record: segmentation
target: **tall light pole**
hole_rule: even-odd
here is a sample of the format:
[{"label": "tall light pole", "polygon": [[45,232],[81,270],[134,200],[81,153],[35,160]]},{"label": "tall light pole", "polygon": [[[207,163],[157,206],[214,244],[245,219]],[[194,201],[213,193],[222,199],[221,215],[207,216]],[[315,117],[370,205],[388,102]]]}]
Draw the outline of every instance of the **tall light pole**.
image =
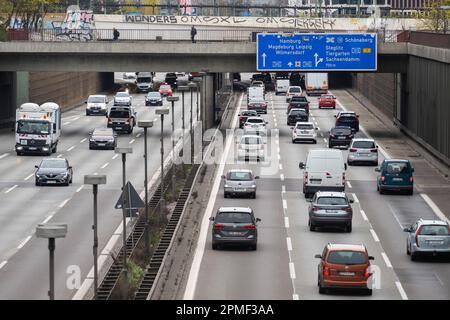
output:
[{"label": "tall light pole", "polygon": [[195,164],[194,163],[194,142],[193,123],[193,89],[197,87],[197,84],[193,82],[192,82],[188,84],[188,85],[190,89],[190,97],[191,101],[190,106],[190,128],[191,148],[191,165]]},{"label": "tall light pole", "polygon": [[[174,113],[175,115],[174,108],[174,103],[179,100],[179,96],[173,96],[171,97],[167,97],[167,101],[171,102],[172,123],[172,137],[171,135],[172,147],[173,159],[175,159],[175,137],[174,139],[175,124]],[[172,191],[173,199],[176,199],[176,176],[175,163],[173,163],[172,168]]]},{"label": "tall light pole", "polygon": [[149,255],[150,251],[149,234],[149,216],[148,211],[149,207],[148,192],[148,163],[147,140],[147,129],[153,127],[153,121],[149,120],[142,120],[138,121],[138,127],[145,129],[144,130],[144,161],[145,175],[144,179],[145,195],[145,224],[144,233],[145,241],[146,255]]},{"label": "tall light pole", "polygon": [[84,184],[89,185],[93,185],[93,207],[94,213],[93,220],[93,224],[92,228],[94,232],[93,252],[94,260],[94,299],[97,300],[98,286],[98,244],[97,211],[97,204],[98,184],[106,184],[106,175],[84,175]]},{"label": "tall light pole", "polygon": [[127,300],[128,296],[128,273],[127,260],[126,239],[127,241],[126,234],[126,212],[127,204],[129,207],[128,191],[127,193],[125,189],[126,181],[126,155],[132,153],[132,148],[128,147],[115,147],[115,153],[122,155],[122,207],[123,221],[123,246],[122,250],[123,254],[123,267],[122,271],[123,273],[123,277],[122,296],[123,300]]},{"label": "tall light pole", "polygon": [[54,286],[54,262],[55,240],[57,238],[65,238],[68,229],[66,223],[49,223],[45,224],[39,224],[36,228],[36,238],[44,238],[48,239],[49,259],[49,288],[48,295],[50,300],[54,300],[55,293]]},{"label": "tall light pole", "polygon": [[155,109],[155,114],[160,115],[161,123],[161,133],[160,137],[161,145],[161,184],[160,205],[160,218],[163,218],[164,214],[165,203],[164,194],[164,141],[163,137],[164,123],[164,115],[170,114],[169,113],[169,108],[163,107]]}]

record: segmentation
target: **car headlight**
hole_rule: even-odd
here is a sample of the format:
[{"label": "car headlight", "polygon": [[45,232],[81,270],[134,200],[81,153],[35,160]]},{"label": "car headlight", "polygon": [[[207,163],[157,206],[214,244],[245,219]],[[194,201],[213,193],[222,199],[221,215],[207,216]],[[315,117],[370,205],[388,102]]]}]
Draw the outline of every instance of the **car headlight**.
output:
[{"label": "car headlight", "polygon": [[226,184],[224,186],[225,188],[229,188],[230,186]]},{"label": "car headlight", "polygon": [[49,151],[49,148],[47,147],[43,147],[42,150],[45,151]]},{"label": "car headlight", "polygon": [[256,188],[256,185],[255,184],[250,187],[252,188]]}]

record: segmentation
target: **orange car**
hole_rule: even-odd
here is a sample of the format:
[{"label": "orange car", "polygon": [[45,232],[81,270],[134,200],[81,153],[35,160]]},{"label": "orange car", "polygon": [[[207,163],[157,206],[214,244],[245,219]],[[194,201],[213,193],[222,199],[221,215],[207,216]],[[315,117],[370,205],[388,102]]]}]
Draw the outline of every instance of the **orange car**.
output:
[{"label": "orange car", "polygon": [[337,244],[332,244],[328,243],[325,247],[322,254],[319,254],[314,257],[321,259],[318,268],[318,278],[319,294],[328,293],[329,289],[355,289],[364,290],[366,294],[371,295],[373,292],[368,279],[373,275],[369,272],[370,266],[370,260],[374,260],[373,256],[369,256],[365,245]]}]

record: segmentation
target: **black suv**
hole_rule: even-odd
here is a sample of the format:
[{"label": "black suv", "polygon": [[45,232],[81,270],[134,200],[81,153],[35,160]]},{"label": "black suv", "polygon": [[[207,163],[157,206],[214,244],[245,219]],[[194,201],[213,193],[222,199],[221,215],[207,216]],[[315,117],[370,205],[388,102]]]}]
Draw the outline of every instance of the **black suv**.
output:
[{"label": "black suv", "polygon": [[359,116],[357,115],[353,112],[341,112],[337,115],[335,115],[336,119],[336,121],[335,125],[338,126],[346,126],[350,127],[353,132],[358,132],[359,130]]},{"label": "black suv", "polygon": [[338,146],[342,147],[343,146],[348,148],[350,145],[354,136],[354,135],[350,127],[344,126],[336,126],[330,130],[328,147],[331,148]]},{"label": "black suv", "polygon": [[299,109],[295,108],[296,109],[291,109],[288,115],[287,120],[287,125],[294,125],[298,122],[308,122],[309,117],[307,111],[303,109]]},{"label": "black suv", "polygon": [[177,77],[176,73],[167,73],[165,77],[165,83],[170,84],[172,88],[176,88],[177,86]]},{"label": "black suv", "polygon": [[309,114],[309,102],[305,96],[293,96],[290,101],[288,105],[287,114],[293,108],[298,108],[305,109]]}]

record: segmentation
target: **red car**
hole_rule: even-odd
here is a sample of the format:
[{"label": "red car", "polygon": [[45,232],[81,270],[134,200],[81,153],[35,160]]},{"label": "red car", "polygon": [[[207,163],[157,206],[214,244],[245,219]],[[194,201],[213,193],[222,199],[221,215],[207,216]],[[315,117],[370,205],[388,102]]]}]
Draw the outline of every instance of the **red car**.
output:
[{"label": "red car", "polygon": [[331,108],[335,109],[336,107],[336,97],[332,95],[328,94],[322,94],[319,99],[319,109],[322,108]]},{"label": "red car", "polygon": [[162,84],[159,88],[159,93],[163,96],[167,97],[168,96],[172,96],[173,94],[171,86],[168,84]]}]

